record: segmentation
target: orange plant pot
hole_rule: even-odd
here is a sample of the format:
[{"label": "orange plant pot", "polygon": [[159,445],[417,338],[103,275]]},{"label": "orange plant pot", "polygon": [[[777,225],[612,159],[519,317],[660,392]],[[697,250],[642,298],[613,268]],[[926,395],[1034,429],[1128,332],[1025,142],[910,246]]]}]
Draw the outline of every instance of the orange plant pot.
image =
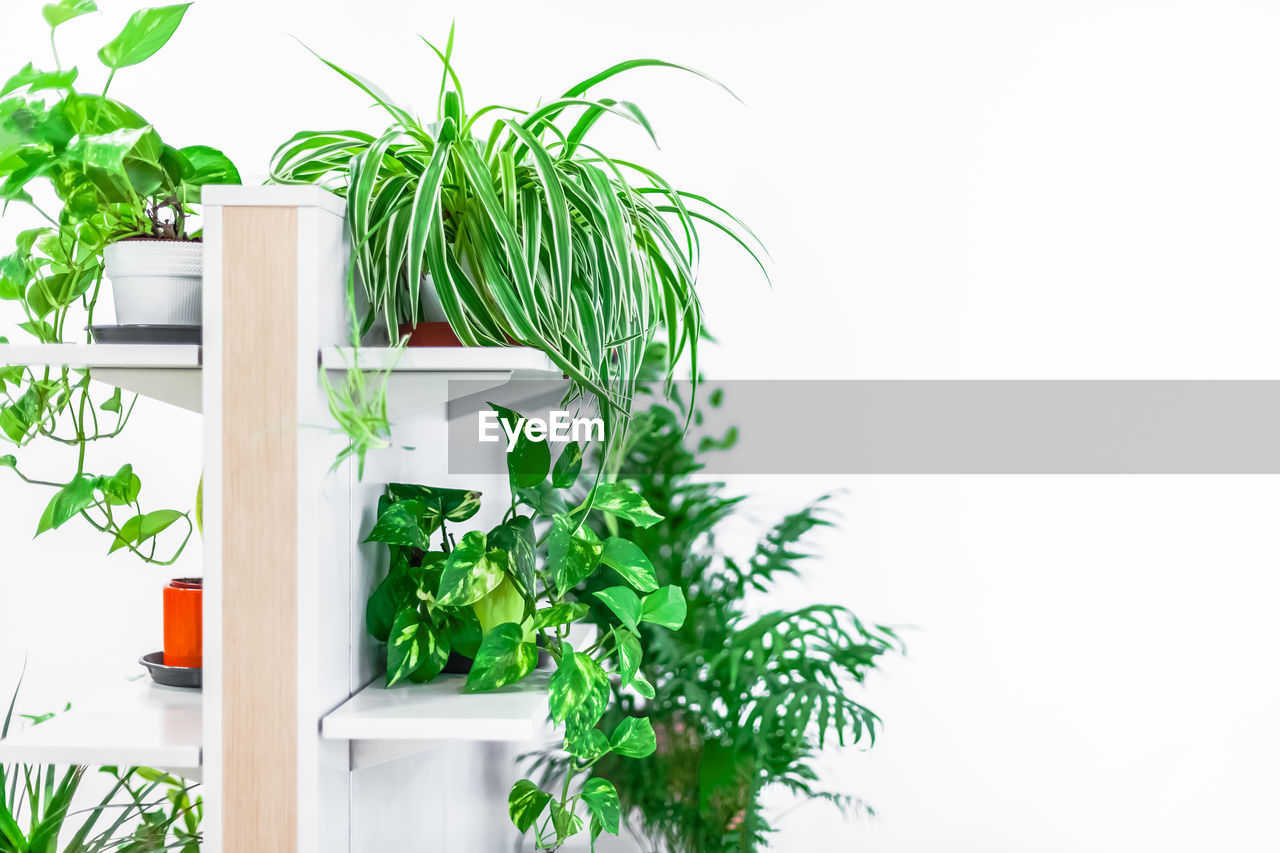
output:
[{"label": "orange plant pot", "polygon": [[164,665],[169,666],[195,668],[202,668],[202,578],[181,578],[172,580],[164,590],[163,605],[164,621]]}]

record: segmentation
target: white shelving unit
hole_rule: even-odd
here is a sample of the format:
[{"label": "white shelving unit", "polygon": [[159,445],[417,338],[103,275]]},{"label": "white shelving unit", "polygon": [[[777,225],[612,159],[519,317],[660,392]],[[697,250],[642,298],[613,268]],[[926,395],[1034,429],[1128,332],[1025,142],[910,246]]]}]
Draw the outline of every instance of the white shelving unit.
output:
[{"label": "white shelving unit", "polygon": [[7,364],[22,364],[36,366],[66,366],[76,368],[129,369],[175,369],[188,370],[199,369],[201,362],[201,348],[197,345],[90,344],[0,344],[0,362]]},{"label": "white shelving unit", "polygon": [[202,765],[202,697],[200,692],[155,685],[144,676],[137,681],[123,683],[115,690],[85,703],[74,703],[70,709],[41,724],[29,726],[0,741],[0,763],[20,762],[32,764],[146,766],[164,769],[191,779],[199,779]]},{"label": "white shelving unit", "polygon": [[200,412],[202,407],[201,367],[202,357],[201,347],[196,345],[54,344],[47,345],[10,344],[0,346],[0,365],[26,365],[36,367],[50,367],[91,368],[95,379],[147,397],[154,398],[190,411]]},{"label": "white shelving unit", "polygon": [[[94,379],[204,415],[204,691],[165,689],[141,679],[0,742],[0,761],[154,766],[203,780],[205,853],[353,853],[399,848],[429,820],[440,849],[507,849],[506,785],[497,785],[490,770],[543,731],[546,675],[496,693],[465,694],[456,676],[423,686],[383,689],[380,649],[364,629],[366,598],[385,571],[385,548],[363,544],[385,484],[394,481],[473,487],[473,478],[450,477],[446,455],[449,401],[519,379],[559,380],[562,374],[538,351],[521,348],[346,349],[346,252],[342,201],[320,189],[303,187],[214,187],[206,189],[203,346],[77,345],[0,345],[0,363],[92,369]],[[352,364],[367,372],[387,372],[394,446],[370,455],[363,479],[352,460],[332,466],[346,439],[335,431],[320,376],[336,381]],[[459,822],[463,802],[492,809],[493,820]]]},{"label": "white shelving unit", "polygon": [[393,419],[465,396],[481,393],[516,380],[559,380],[562,375],[546,355],[535,349],[523,347],[431,347],[398,349],[383,347],[367,347],[356,350],[346,347],[326,347],[321,354],[321,364],[330,374],[330,381],[336,381],[343,371],[356,366],[370,373],[389,372],[387,384],[388,413]]},{"label": "white shelving unit", "polygon": [[527,375],[531,378],[556,378],[561,375],[546,355],[535,349],[524,347],[430,347],[397,349],[386,347],[364,347],[357,350],[347,347],[326,347],[322,352],[322,364],[328,370],[346,369],[355,361],[362,369],[371,371],[386,370],[409,373],[458,374],[463,378],[473,378],[476,373],[491,373],[509,378]]},{"label": "white shelving unit", "polygon": [[428,684],[400,686],[388,689],[378,681],[368,686],[322,720],[321,734],[324,739],[350,741],[353,771],[429,749],[443,742],[459,740],[523,742],[537,737],[545,722],[548,674],[537,673],[514,685],[491,692],[464,693],[465,675],[443,675]]},{"label": "white shelving unit", "polygon": [[[319,353],[319,364],[334,377],[354,365],[369,373],[389,372],[389,414],[397,416],[445,402],[465,394],[477,393],[519,379],[557,379],[562,375],[542,352],[525,347],[496,347],[482,348],[448,347],[407,349],[327,347]],[[0,364],[93,369],[93,377],[105,384],[198,413],[203,409],[202,347],[195,345],[95,344],[0,345]]]}]

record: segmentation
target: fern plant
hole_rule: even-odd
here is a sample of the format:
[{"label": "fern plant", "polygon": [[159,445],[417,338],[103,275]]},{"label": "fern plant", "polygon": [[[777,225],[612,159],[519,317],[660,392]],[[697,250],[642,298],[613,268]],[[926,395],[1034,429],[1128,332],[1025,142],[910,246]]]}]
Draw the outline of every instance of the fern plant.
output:
[{"label": "fern plant", "polygon": [[[649,717],[657,737],[657,752],[643,768],[605,758],[596,768],[615,782],[626,823],[647,848],[679,853],[745,853],[765,847],[772,829],[761,800],[766,789],[783,787],[802,798],[825,800],[847,812],[860,804],[848,796],[824,790],[812,760],[828,744],[874,743],[879,718],[853,697],[851,687],[863,681],[882,655],[901,648],[891,628],[865,624],[843,606],[820,604],[752,617],[743,601],[749,592],[767,593],[779,578],[796,575],[808,554],[802,543],[813,531],[832,525],[824,498],[780,520],[745,559],[730,558],[717,547],[716,530],[744,498],[725,494],[724,484],[697,479],[700,454],[733,444],[734,435],[692,449],[684,431],[687,412],[678,405],[655,404],[637,420],[619,479],[632,485],[664,520],[644,530],[623,524],[621,532],[651,555],[658,580],[684,589],[689,613],[680,630],[644,636],[645,657],[639,669],[656,688],[651,700],[628,690],[618,690],[616,714]],[[613,630],[617,620],[607,609],[593,605],[587,617],[605,631]],[[546,753],[535,760],[548,778],[559,778],[563,760]],[[719,404],[719,392],[709,395],[711,404]]]},{"label": "fern plant", "polygon": [[702,223],[726,233],[759,263],[763,248],[739,219],[701,195],[679,190],[650,167],[608,154],[590,144],[590,132],[606,115],[631,122],[652,138],[651,123],[637,104],[593,94],[601,86],[628,69],[665,67],[705,75],[655,58],[623,61],[570,87],[559,97],[530,109],[491,105],[469,110],[453,60],[453,30],[443,51],[428,43],[444,65],[434,121],[425,122],[397,105],[360,77],[325,59],[327,65],[363,91],[389,116],[390,124],[379,136],[353,130],[302,131],[278,149],[272,161],[273,182],[319,184],[345,197],[354,266],[370,306],[361,326],[366,333],[381,316],[393,336],[400,324],[424,321],[422,287],[428,275],[452,328],[463,345],[528,345],[544,351],[580,392],[596,397],[611,441],[623,436],[645,351],[659,329],[665,330],[668,378],[686,355],[696,374],[702,315],[696,288]]}]

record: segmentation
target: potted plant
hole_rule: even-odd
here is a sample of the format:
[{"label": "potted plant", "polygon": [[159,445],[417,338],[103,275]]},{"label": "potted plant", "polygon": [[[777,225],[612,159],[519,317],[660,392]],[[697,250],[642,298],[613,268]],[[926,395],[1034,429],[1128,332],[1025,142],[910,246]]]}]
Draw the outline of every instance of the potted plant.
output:
[{"label": "potted plant", "polygon": [[345,197],[353,255],[353,278],[361,281],[368,306],[356,338],[380,323],[414,341],[421,323],[447,319],[450,330],[430,327],[436,341],[471,346],[515,344],[540,348],[580,391],[597,399],[610,445],[623,436],[638,373],[647,348],[661,328],[668,343],[668,377],[686,355],[695,367],[703,317],[696,289],[701,224],[727,233],[759,263],[760,245],[739,219],[701,195],[681,190],[650,167],[602,152],[590,143],[592,128],[606,116],[627,120],[652,138],[650,122],[637,104],[593,94],[595,90],[622,72],[643,67],[686,68],[655,59],[623,61],[570,87],[563,95],[527,110],[493,105],[469,110],[452,60],[453,32],[443,51],[427,43],[444,64],[434,122],[424,122],[395,104],[369,84],[331,62],[324,62],[373,98],[391,120],[379,135],[355,131],[301,132],[279,148],[273,159],[272,178],[275,182],[320,184]]},{"label": "potted plant", "polygon": [[163,666],[198,669],[202,667],[202,578],[175,578],[163,590]]},{"label": "potted plant", "polygon": [[[616,787],[624,821],[646,847],[680,853],[746,853],[766,848],[772,830],[763,801],[766,790],[780,787],[801,798],[827,801],[846,811],[862,805],[846,795],[822,789],[815,759],[824,745],[874,741],[880,718],[850,695],[886,653],[902,649],[895,632],[886,626],[865,624],[844,607],[824,603],[755,615],[745,602],[748,590],[766,596],[777,579],[796,575],[806,554],[802,541],[813,531],[830,525],[821,500],[781,520],[744,559],[734,559],[716,547],[716,531],[744,498],[724,495],[724,484],[695,478],[703,451],[732,446],[737,430],[720,439],[704,439],[695,453],[684,430],[687,413],[657,402],[638,418],[620,475],[663,520],[641,527],[621,519],[618,531],[652,556],[656,580],[686,592],[689,614],[680,628],[654,637],[649,626],[640,626],[647,651],[638,668],[656,688],[649,697],[618,689],[607,720],[638,716],[649,720],[656,734],[656,752],[642,769],[606,755],[590,772],[605,774]],[[548,751],[535,760],[544,785],[555,785],[574,767],[572,760]],[[604,632],[617,629],[618,615],[594,603],[585,618]]]},{"label": "potted plant", "polygon": [[[472,519],[481,504],[479,492],[392,484],[379,504],[378,520],[368,538],[389,547],[389,571],[368,599],[368,631],[388,645],[387,685],[438,678],[454,650],[474,658],[464,688],[471,691],[496,689],[527,677],[536,667],[539,644],[555,663],[549,683],[549,713],[565,730],[563,747],[574,759],[565,782],[553,794],[526,778],[515,783],[509,797],[510,818],[521,833],[533,832],[538,849],[553,850],[588,827],[593,841],[601,832],[619,832],[618,793],[602,773],[575,787],[571,781],[608,755],[632,760],[649,756],[655,748],[655,733],[645,718],[625,716],[600,727],[614,693],[654,696],[654,685],[639,672],[646,647],[641,638],[642,624],[664,633],[679,628],[685,617],[685,601],[678,586],[659,586],[644,550],[623,536],[598,535],[588,519],[645,527],[661,521],[639,494],[623,484],[595,483],[577,500],[568,500],[582,472],[582,447],[569,443],[553,466],[548,444],[521,435],[507,457],[512,493],[504,520],[488,530],[450,531],[449,527]],[[569,628],[586,617],[592,601],[615,613],[618,623],[591,640],[572,640]],[[495,407],[513,427],[520,415]],[[588,597],[583,587],[595,578],[599,587]],[[431,547],[438,533],[441,547]]]},{"label": "potted plant", "polygon": [[[0,201],[33,208],[47,224],[19,233],[14,253],[0,259],[0,298],[16,302],[27,317],[20,330],[42,343],[73,343],[81,327],[94,325],[106,265],[112,267],[118,318],[123,323],[198,322],[200,247],[189,220],[204,184],[238,182],[237,170],[223,154],[204,145],[175,149],[135,110],[107,96],[116,72],[148,60],[166,44],[182,20],[188,4],[145,9],[134,14],[119,33],[97,52],[107,77],[99,95],[79,91],[80,69],[61,65],[55,44],[61,26],[96,9],[92,0],[63,0],[43,7],[54,55],[52,71],[28,63],[0,87]],[[151,563],[173,563],[193,532],[189,514],[175,510],[143,510],[137,499],[143,483],[129,464],[112,474],[92,473],[86,448],[121,433],[134,408],[118,389],[100,396],[88,370],[0,367],[0,433],[19,447],[47,438],[68,447],[76,460],[71,472],[35,475],[23,471],[16,455],[0,455],[0,468],[12,468],[24,481],[56,489],[37,530],[37,536],[79,516],[111,537],[111,551],[126,550]],[[185,535],[171,547],[157,548],[157,536],[185,519]]]}]

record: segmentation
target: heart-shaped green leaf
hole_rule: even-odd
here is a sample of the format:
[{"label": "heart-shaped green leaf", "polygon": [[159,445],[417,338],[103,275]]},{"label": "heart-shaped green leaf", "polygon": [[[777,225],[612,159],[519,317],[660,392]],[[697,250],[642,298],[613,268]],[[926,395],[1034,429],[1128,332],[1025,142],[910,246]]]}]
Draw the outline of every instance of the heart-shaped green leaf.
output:
[{"label": "heart-shaped green leaf", "polygon": [[562,602],[535,612],[533,625],[536,630],[574,622],[586,615],[589,611],[589,607],[585,603],[575,602]]},{"label": "heart-shaped green leaf", "polygon": [[669,585],[643,598],[641,621],[661,625],[677,631],[684,623],[687,613],[687,605],[682,590],[674,585]]},{"label": "heart-shaped green leaf", "polygon": [[615,629],[616,647],[619,661],[620,687],[626,688],[637,675],[643,654],[639,636],[631,631],[620,629]]},{"label": "heart-shaped green leaf", "polygon": [[642,592],[652,592],[658,588],[655,574],[652,564],[641,548],[634,543],[619,537],[611,537],[604,542],[600,561],[614,570],[636,589]]},{"label": "heart-shaped green leaf", "polygon": [[449,657],[450,643],[448,634],[438,630],[430,623],[422,619],[416,607],[411,607],[398,612],[392,627],[388,644],[387,686],[390,687],[406,679],[420,684],[429,681],[439,674]]},{"label": "heart-shaped green leaf", "polygon": [[655,698],[656,692],[653,686],[645,677],[642,673],[636,672],[632,679],[630,686],[640,695],[645,698],[651,700]]},{"label": "heart-shaped green leaf", "polygon": [[87,475],[81,475],[60,489],[49,502],[38,524],[36,537],[49,530],[58,528],[82,511],[94,504],[94,478]]},{"label": "heart-shaped green leaf", "polygon": [[524,631],[519,625],[509,622],[497,626],[485,634],[466,682],[466,691],[471,692],[495,689],[518,681],[534,669],[537,662],[537,650],[535,644],[524,641]]},{"label": "heart-shaped green leaf", "polygon": [[117,173],[123,170],[126,157],[136,152],[144,158],[148,156],[158,159],[160,153],[159,138],[151,126],[135,128],[119,128],[107,133],[94,135],[80,135],[75,138],[67,152],[68,156],[87,167],[111,173]]},{"label": "heart-shaped green leaf", "polygon": [[498,586],[506,576],[507,554],[499,549],[487,550],[487,536],[481,531],[469,531],[449,555],[445,563],[437,598],[439,605],[452,606],[470,605],[478,601]]},{"label": "heart-shaped green leaf", "polygon": [[51,89],[70,90],[78,76],[78,70],[73,68],[62,71],[48,72],[37,69],[29,62],[25,67],[10,78],[0,89],[0,98],[22,88],[26,87],[29,93]]},{"label": "heart-shaped green leaf", "polygon": [[531,519],[526,516],[517,516],[511,520],[497,526],[489,532],[489,545],[507,552],[509,560],[509,568],[515,578],[517,578],[526,594],[531,598],[535,595],[537,544],[536,536]]},{"label": "heart-shaped green leaf", "polygon": [[482,629],[486,634],[495,627],[504,623],[512,623],[521,624],[525,621],[526,599],[509,576],[503,578],[496,588],[474,603],[473,607]]},{"label": "heart-shaped green leaf", "polygon": [[132,465],[126,464],[113,476],[102,480],[99,487],[108,503],[114,506],[128,505],[137,500],[141,487],[140,477],[133,473]]},{"label": "heart-shaped green leaf", "polygon": [[593,492],[593,509],[609,512],[639,527],[646,528],[662,520],[662,516],[654,512],[642,496],[625,484],[619,483],[603,483],[596,486]]},{"label": "heart-shaped green leaf", "polygon": [[180,200],[187,204],[199,204],[201,200],[201,188],[206,185],[240,185],[241,177],[234,163],[222,152],[217,149],[206,146],[189,146],[179,151],[185,166],[181,175]]},{"label": "heart-shaped green leaf", "polygon": [[568,489],[573,487],[580,473],[583,461],[583,448],[578,442],[570,442],[565,447],[555,464],[552,474],[552,485],[558,489]]},{"label": "heart-shaped green leaf", "polygon": [[542,791],[531,780],[523,779],[514,784],[509,795],[509,812],[512,822],[521,833],[527,832],[536,822],[551,800],[551,795]]},{"label": "heart-shaped green leaf", "polygon": [[609,781],[600,777],[593,777],[584,784],[581,795],[593,817],[608,833],[618,835],[620,823],[620,806],[618,794],[613,784]]},{"label": "heart-shaped green leaf", "polygon": [[134,13],[119,34],[99,51],[98,56],[103,65],[113,70],[139,64],[154,55],[168,42],[180,24],[191,3],[174,5],[140,10]]},{"label": "heart-shaped green leaf", "polygon": [[42,9],[43,16],[49,26],[55,29],[62,24],[80,16],[97,11],[96,3],[92,0],[60,0],[60,2],[47,4]]},{"label": "heart-shaped green leaf", "polygon": [[531,438],[526,429],[527,422],[521,414],[507,408],[490,403],[491,407],[498,412],[500,420],[505,424],[505,435],[516,434],[515,444],[507,453],[507,462],[510,479],[517,488],[534,488],[545,480],[551,468],[550,448],[545,435],[540,439]]},{"label": "heart-shaped green leaf", "polygon": [[641,601],[629,587],[616,586],[595,592],[595,597],[607,606],[630,631],[638,632],[638,624],[641,614]]},{"label": "heart-shaped green leaf", "polygon": [[109,550],[109,554],[129,545],[137,547],[158,535],[186,515],[175,510],[163,509],[131,518],[121,526],[120,531]]},{"label": "heart-shaped green leaf", "polygon": [[394,500],[416,500],[423,504],[428,514],[443,518],[448,521],[465,521],[474,516],[481,506],[482,493],[478,491],[425,486],[399,483],[392,483],[387,486],[388,493]]},{"label": "heart-shaped green leaf", "polygon": [[556,515],[548,541],[548,567],[561,595],[565,595],[594,572],[600,562],[603,545],[593,531],[584,525],[575,528],[574,523],[566,516]]},{"label": "heart-shaped green leaf", "polygon": [[614,752],[624,756],[635,758],[645,758],[656,750],[656,737],[648,717],[627,717],[618,725],[610,739],[610,744]]},{"label": "heart-shaped green leaf", "polygon": [[402,609],[416,608],[418,604],[415,584],[406,571],[392,570],[379,584],[371,595],[366,606],[366,627],[371,636],[380,642],[388,642],[396,617]]},{"label": "heart-shaped green leaf", "polygon": [[592,727],[588,729],[579,729],[574,732],[572,737],[567,735],[565,741],[565,751],[585,762],[591,762],[610,751],[608,739],[600,729]]},{"label": "heart-shaped green leaf", "polygon": [[607,676],[595,661],[588,655],[575,653],[566,642],[557,670],[551,677],[549,687],[549,707],[554,721],[558,723],[568,723],[573,730],[583,730],[594,726],[603,714],[608,702],[609,688]]},{"label": "heart-shaped green leaf", "polygon": [[582,819],[573,812],[572,800],[568,806],[562,806],[557,800],[550,803],[552,823],[557,835],[557,846],[583,829]]},{"label": "heart-shaped green leaf", "polygon": [[122,396],[122,390],[119,388],[115,388],[110,399],[99,406],[100,410],[113,413],[119,413],[121,410]]},{"label": "heart-shaped green leaf", "polygon": [[428,518],[425,506],[421,502],[414,500],[400,500],[388,505],[380,512],[375,525],[366,538],[365,542],[379,542],[391,545],[429,550],[430,537],[436,528],[433,521]]}]

